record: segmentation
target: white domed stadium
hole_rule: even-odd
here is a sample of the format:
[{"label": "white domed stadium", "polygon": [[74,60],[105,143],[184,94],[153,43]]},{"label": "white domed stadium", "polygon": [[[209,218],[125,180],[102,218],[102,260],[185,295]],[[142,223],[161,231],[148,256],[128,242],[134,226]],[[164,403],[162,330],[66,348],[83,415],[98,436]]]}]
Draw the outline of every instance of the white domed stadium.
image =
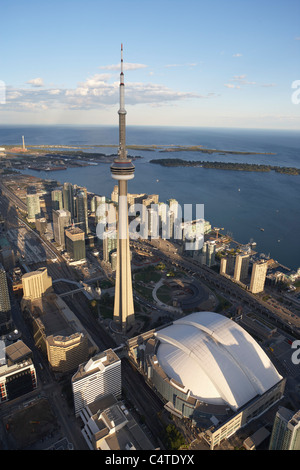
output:
[{"label": "white domed stadium", "polygon": [[237,410],[255,396],[263,394],[282,379],[266,354],[254,339],[241,327],[233,321],[219,314],[210,312],[197,312],[174,322],[171,326],[167,327],[156,333],[156,337],[160,342],[156,354],[158,362],[168,377],[183,385],[196,398],[204,402],[217,405],[226,404],[233,410]]},{"label": "white domed stadium", "polygon": [[234,321],[220,314],[206,311],[193,313],[157,330],[152,330],[127,341],[128,353],[130,358],[145,375],[149,383],[164,402],[167,410],[177,416],[191,419],[202,431],[205,439],[212,449],[224,439],[235,433],[239,428],[260,415],[282,398],[286,381],[278,372],[265,352],[249,333]]}]

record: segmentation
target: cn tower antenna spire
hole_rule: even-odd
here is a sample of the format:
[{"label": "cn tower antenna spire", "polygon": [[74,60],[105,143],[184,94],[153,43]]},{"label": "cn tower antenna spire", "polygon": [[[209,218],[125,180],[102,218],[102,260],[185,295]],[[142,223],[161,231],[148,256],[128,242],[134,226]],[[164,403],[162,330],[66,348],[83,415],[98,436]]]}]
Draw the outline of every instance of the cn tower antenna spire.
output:
[{"label": "cn tower antenna spire", "polygon": [[121,74],[123,74],[123,45],[121,42]]},{"label": "cn tower antenna spire", "polygon": [[125,87],[124,83],[123,60],[123,44],[121,44],[121,62],[120,85],[120,108],[118,112],[119,116],[119,155],[121,159],[127,159],[126,144],[126,125],[125,118],[126,114],[125,105]]}]

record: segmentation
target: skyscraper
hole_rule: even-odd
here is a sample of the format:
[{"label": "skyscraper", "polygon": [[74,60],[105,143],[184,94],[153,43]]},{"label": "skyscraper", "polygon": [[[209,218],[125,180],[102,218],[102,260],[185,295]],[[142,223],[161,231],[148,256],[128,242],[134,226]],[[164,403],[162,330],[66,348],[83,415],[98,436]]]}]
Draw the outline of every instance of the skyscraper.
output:
[{"label": "skyscraper", "polygon": [[118,181],[118,231],[117,254],[117,262],[115,292],[114,315],[114,321],[121,326],[122,331],[126,331],[130,325],[134,323],[134,311],[130,257],[128,223],[127,181],[134,178],[134,172],[135,168],[130,159],[127,158],[126,145],[126,112],[125,108],[123,61],[123,47],[121,44],[121,62],[120,85],[120,108],[118,112],[119,116],[119,148],[118,155],[111,167],[112,178]]},{"label": "skyscraper", "polygon": [[88,211],[87,196],[87,192],[85,188],[83,188],[77,193],[76,198],[76,205],[77,219],[77,223],[82,230],[86,233],[88,233]]},{"label": "skyscraper", "polygon": [[36,216],[40,215],[40,204],[39,195],[37,194],[27,194],[26,200],[27,204],[27,217],[28,221],[35,221]]},{"label": "skyscraper", "polygon": [[2,265],[0,263],[0,333],[4,333],[9,330],[12,325],[11,312],[11,307],[8,289],[7,281],[6,272]]},{"label": "skyscraper", "polygon": [[106,197],[104,196],[95,196],[95,225],[96,225],[100,222],[103,217],[102,208],[106,206],[104,206],[106,201]]},{"label": "skyscraper", "polygon": [[52,209],[55,210],[59,210],[63,209],[63,194],[62,190],[58,189],[54,189],[56,190],[51,191],[51,195]]},{"label": "skyscraper", "polygon": [[65,210],[54,210],[52,211],[53,215],[53,228],[54,238],[57,243],[64,249],[65,247],[65,228],[69,226],[70,226],[71,220],[71,215],[69,211]]},{"label": "skyscraper", "polygon": [[71,213],[71,219],[73,220],[75,216],[74,199],[74,189],[71,183],[66,182],[63,186],[63,208],[67,210]]},{"label": "skyscraper", "polygon": [[110,230],[103,233],[103,260],[107,262],[111,262],[111,254],[116,251],[117,245],[117,237],[116,230]]}]

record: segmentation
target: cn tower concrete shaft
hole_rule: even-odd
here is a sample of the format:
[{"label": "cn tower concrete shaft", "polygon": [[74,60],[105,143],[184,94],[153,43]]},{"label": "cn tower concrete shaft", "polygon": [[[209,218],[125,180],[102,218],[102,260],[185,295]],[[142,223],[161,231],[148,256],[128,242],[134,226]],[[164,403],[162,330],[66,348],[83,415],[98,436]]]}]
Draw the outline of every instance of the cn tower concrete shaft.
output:
[{"label": "cn tower concrete shaft", "polygon": [[125,124],[126,113],[124,103],[124,85],[123,62],[123,48],[121,45],[121,63],[120,86],[120,108],[118,112],[119,116],[119,148],[118,157],[111,166],[112,177],[118,181],[118,208],[117,261],[114,308],[114,314],[113,319],[121,328],[124,333],[134,322],[134,309],[132,285],[131,265],[129,243],[128,216],[127,187],[127,181],[134,178],[134,172],[135,168],[130,159],[127,158],[126,145],[126,122]]},{"label": "cn tower concrete shaft", "polygon": [[127,193],[127,181],[121,180],[118,184],[119,191],[118,228],[117,257],[116,279],[115,292],[114,315],[114,321],[122,326],[122,331],[126,330],[134,321],[134,310],[132,286],[130,251],[129,245],[128,228],[128,216]]}]

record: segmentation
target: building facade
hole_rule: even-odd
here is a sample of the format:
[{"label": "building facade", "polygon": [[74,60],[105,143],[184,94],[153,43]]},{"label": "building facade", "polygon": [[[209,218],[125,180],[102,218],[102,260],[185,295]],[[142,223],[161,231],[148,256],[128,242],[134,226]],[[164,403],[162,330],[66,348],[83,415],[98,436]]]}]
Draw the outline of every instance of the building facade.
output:
[{"label": "building facade", "polygon": [[80,261],[86,259],[85,239],[85,235],[84,231],[77,227],[72,227],[71,229],[66,229],[65,233],[66,249],[70,257],[74,261]]},{"label": "building facade", "polygon": [[53,230],[54,238],[58,245],[64,249],[65,247],[65,231],[66,227],[69,227],[71,222],[71,215],[69,211],[62,209],[60,210],[54,210],[52,211],[53,217]]},{"label": "building facade", "polygon": [[40,202],[39,195],[37,194],[27,194],[26,198],[27,210],[27,218],[29,222],[34,222],[36,217],[40,215],[41,210],[40,209]]},{"label": "building facade", "polygon": [[0,366],[0,404],[3,402],[14,399],[37,388],[37,380],[35,368],[32,359],[32,351],[20,340],[6,347],[6,363]]},{"label": "building facade", "polygon": [[87,196],[87,192],[85,188],[82,188],[77,192],[76,197],[76,208],[77,224],[86,235],[89,231],[88,226],[88,207]]},{"label": "building facade", "polygon": [[42,297],[48,290],[52,288],[52,278],[48,275],[47,268],[45,267],[29,273],[27,273],[22,276],[23,294],[23,298],[27,300],[33,301]]},{"label": "building facade", "polygon": [[51,196],[52,210],[62,210],[63,208],[63,194],[62,190],[58,189],[54,189],[56,190],[51,191]]},{"label": "building facade", "polygon": [[11,306],[8,288],[6,272],[3,266],[0,263],[0,332],[3,333],[9,331],[12,326],[11,310]]},{"label": "building facade", "polygon": [[91,358],[88,362],[80,365],[77,371],[72,378],[72,386],[74,401],[75,414],[77,417],[83,408],[97,400],[111,394],[117,399],[121,397],[122,386],[121,381],[121,361],[114,351],[109,349]]},{"label": "building facade", "polygon": [[266,278],[267,270],[268,266],[267,261],[263,260],[262,260],[255,262],[253,265],[250,283],[250,291],[255,294],[258,293],[263,292]]},{"label": "building facade", "polygon": [[275,417],[269,446],[269,450],[300,450],[300,411],[295,413],[288,409],[284,407],[279,407]]},{"label": "building facade", "polygon": [[46,341],[47,354],[48,360],[52,370],[55,372],[66,373],[75,370],[81,362],[87,359],[89,352],[88,337],[81,332],[77,332],[64,336],[59,334],[47,336]]},{"label": "building facade", "polygon": [[111,230],[103,233],[103,260],[107,262],[111,262],[111,254],[117,250],[117,231],[115,230]]},{"label": "building facade", "polygon": [[235,262],[235,266],[233,278],[237,281],[245,282],[246,281],[248,277],[248,273],[250,256],[247,254],[238,254],[236,257]]}]

